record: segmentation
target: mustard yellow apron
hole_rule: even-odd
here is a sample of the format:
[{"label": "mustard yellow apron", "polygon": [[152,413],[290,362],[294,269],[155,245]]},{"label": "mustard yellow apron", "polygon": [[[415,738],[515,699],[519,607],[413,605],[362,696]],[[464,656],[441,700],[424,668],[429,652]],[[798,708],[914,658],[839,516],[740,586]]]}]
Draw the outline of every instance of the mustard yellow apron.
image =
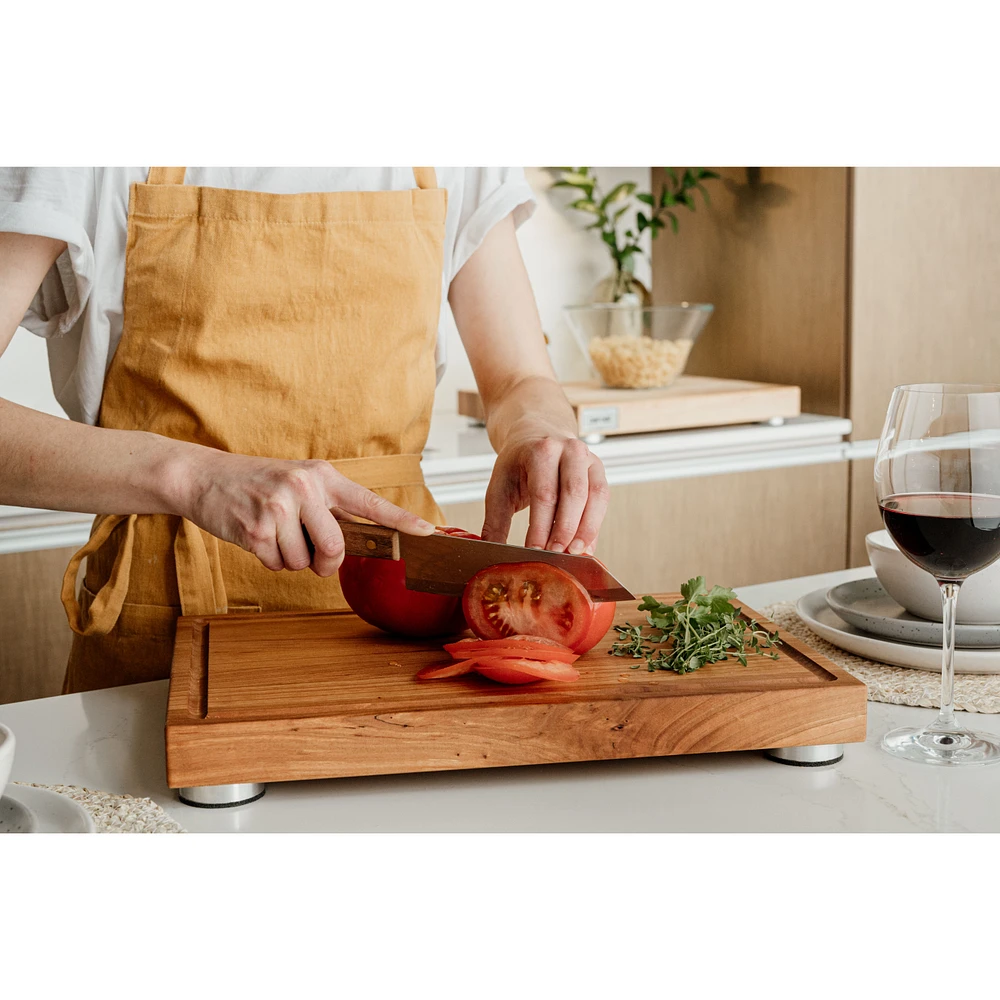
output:
[{"label": "mustard yellow apron", "polygon": [[[98,424],[102,427],[143,430],[236,453],[290,459],[326,459],[350,479],[437,524],[441,515],[423,481],[419,457],[427,438],[433,402],[447,192],[437,187],[433,168],[413,168],[417,188],[398,191],[277,194],[184,186],[185,168],[151,168],[146,183],[132,185],[129,202],[122,337],[107,374]],[[183,518],[164,515],[103,515],[96,517],[89,542],[72,558],[63,580],[62,598],[74,636],[63,692],[80,691],[168,677],[177,615],[345,607],[337,578],[319,579],[310,570],[271,572],[240,547],[218,540]],[[77,570],[86,557],[86,575],[77,598]]]}]

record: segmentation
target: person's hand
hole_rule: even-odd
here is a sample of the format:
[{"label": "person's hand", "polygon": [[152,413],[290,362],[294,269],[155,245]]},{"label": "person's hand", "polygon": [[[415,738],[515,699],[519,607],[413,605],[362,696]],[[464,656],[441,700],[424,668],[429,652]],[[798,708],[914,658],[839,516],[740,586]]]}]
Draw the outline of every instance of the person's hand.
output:
[{"label": "person's hand", "polygon": [[608,504],[609,490],[602,463],[578,437],[548,435],[509,442],[498,454],[486,496],[486,514],[482,535],[485,540],[506,542],[513,514],[530,506],[529,525],[525,542],[527,546],[574,554],[592,554]]},{"label": "person's hand", "polygon": [[[181,487],[181,514],[203,529],[254,554],[269,570],[299,570],[309,567],[320,577],[329,577],[337,571],[344,558],[344,540],[335,515],[347,520],[362,518],[414,535],[433,534],[434,526],[351,481],[323,460],[295,461],[252,457],[199,448],[188,460],[185,486]],[[312,554],[303,528],[312,544]]]}]

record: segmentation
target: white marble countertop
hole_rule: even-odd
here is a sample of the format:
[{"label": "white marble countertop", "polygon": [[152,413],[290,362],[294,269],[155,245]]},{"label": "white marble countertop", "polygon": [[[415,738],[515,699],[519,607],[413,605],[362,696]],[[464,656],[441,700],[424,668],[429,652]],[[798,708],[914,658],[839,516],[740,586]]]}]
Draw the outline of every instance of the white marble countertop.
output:
[{"label": "white marble countertop", "polygon": [[[0,720],[15,730],[18,748],[11,779],[49,784],[63,783],[152,798],[191,832],[344,831],[564,832],[779,831],[1000,831],[1000,767],[950,771],[894,760],[879,750],[878,741],[886,730],[932,718],[932,711],[869,703],[867,743],[849,745],[840,764],[815,768],[786,767],[751,752],[274,784],[259,801],[238,808],[205,810],[183,805],[165,785],[163,736],[167,683],[152,683],[0,706]],[[757,607],[870,573],[866,568],[740,589],[740,598]],[[1000,734],[1000,716],[975,715],[976,727]]]},{"label": "white marble countertop", "polygon": [[[853,456],[859,444],[845,440],[853,428],[849,419],[806,414],[777,426],[758,424],[610,437],[592,448],[605,464],[611,485],[841,461]],[[425,478],[436,500],[442,505],[483,500],[496,456],[484,430],[454,412],[435,412],[422,463]],[[83,545],[88,538],[93,515],[5,506],[0,505],[0,554]]]}]

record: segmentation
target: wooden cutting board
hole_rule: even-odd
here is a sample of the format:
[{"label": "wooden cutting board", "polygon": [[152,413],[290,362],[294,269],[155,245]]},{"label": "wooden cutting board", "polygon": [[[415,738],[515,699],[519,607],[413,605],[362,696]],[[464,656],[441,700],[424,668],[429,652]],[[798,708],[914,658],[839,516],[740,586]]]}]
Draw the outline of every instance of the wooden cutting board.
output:
[{"label": "wooden cutting board", "polygon": [[[799,386],[774,384],[701,376],[681,376],[670,386],[660,389],[613,389],[604,387],[597,381],[564,383],[563,388],[576,416],[579,436],[595,434],[611,435],[762,422],[799,416],[801,411],[801,394]],[[457,412],[478,421],[484,420],[484,412],[479,394],[473,390],[459,390]]]},{"label": "wooden cutting board", "polygon": [[[799,746],[864,741],[866,730],[866,686],[793,637],[785,637],[779,661],[753,656],[745,669],[731,659],[686,675],[629,668],[634,661],[607,655],[614,633],[576,663],[583,677],[572,683],[543,682],[519,687],[501,686],[476,675],[418,683],[413,677],[421,667],[449,660],[439,643],[392,639],[349,613],[313,612],[182,617],[178,623],[166,723],[167,778],[169,787],[293,780]],[[634,602],[619,604],[616,623],[642,621]]]}]

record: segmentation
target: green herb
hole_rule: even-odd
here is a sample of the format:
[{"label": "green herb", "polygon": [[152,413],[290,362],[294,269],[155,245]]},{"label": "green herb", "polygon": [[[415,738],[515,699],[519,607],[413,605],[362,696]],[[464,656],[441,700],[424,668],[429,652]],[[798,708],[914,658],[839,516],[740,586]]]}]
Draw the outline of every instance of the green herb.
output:
[{"label": "green herb", "polygon": [[748,653],[764,655],[777,660],[777,652],[766,652],[781,644],[777,632],[771,633],[753,621],[741,616],[740,610],[732,604],[735,594],[731,589],[715,586],[708,590],[703,577],[695,577],[681,587],[682,599],[667,606],[646,595],[637,609],[647,613],[647,626],[614,626],[620,638],[611,646],[610,655],[646,660],[649,671],[669,670],[682,674],[692,672],[705,664],[726,660],[731,654],[746,667]]},{"label": "green herb", "polygon": [[677,209],[694,211],[696,207],[695,192],[699,192],[708,206],[710,197],[703,182],[719,178],[719,174],[704,168],[685,168],[681,174],[676,168],[664,167],[664,182],[657,198],[652,192],[639,192],[634,182],[621,182],[606,194],[600,190],[596,176],[590,167],[562,167],[552,187],[574,189],[574,199],[566,206],[590,216],[594,220],[586,228],[600,230],[602,240],[607,245],[615,266],[615,279],[612,295],[615,302],[636,289],[637,282],[634,276],[636,256],[645,252],[640,245],[641,234],[648,229],[654,240],[668,224],[676,235],[679,227]]}]

